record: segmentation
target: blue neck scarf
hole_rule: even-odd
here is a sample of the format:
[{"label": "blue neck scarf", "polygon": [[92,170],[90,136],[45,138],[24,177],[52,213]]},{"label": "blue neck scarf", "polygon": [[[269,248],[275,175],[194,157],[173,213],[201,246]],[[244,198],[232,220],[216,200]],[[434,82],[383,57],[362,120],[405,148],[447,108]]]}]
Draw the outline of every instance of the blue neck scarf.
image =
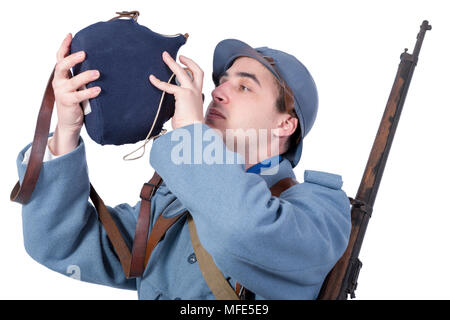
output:
[{"label": "blue neck scarf", "polygon": [[256,173],[256,174],[260,174],[263,169],[270,168],[281,163],[282,159],[281,155],[277,155],[262,161],[254,165],[247,169],[247,172]]}]

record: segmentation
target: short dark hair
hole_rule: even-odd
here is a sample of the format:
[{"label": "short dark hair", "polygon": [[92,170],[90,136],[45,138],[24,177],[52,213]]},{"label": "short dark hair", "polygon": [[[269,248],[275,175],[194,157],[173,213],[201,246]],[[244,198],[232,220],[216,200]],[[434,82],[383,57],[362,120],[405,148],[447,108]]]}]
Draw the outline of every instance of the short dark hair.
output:
[{"label": "short dark hair", "polygon": [[301,138],[301,134],[300,121],[295,111],[293,95],[291,90],[285,83],[281,84],[274,76],[274,81],[277,87],[278,93],[275,104],[276,110],[280,113],[288,113],[292,116],[298,119],[297,129],[291,134],[287,140],[285,145],[284,145],[286,152],[297,145]]}]

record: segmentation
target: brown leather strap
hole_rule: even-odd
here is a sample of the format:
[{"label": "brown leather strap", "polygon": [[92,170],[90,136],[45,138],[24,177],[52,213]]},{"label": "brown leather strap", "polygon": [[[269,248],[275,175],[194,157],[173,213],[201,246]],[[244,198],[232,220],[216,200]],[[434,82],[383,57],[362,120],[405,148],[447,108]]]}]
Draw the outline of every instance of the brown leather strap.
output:
[{"label": "brown leather strap", "polygon": [[30,157],[25,174],[21,185],[19,180],[12,190],[10,196],[10,200],[23,204],[27,203],[31,197],[39,176],[47,144],[50,127],[51,118],[55,100],[52,84],[54,76],[55,69],[53,69],[48,81],[42,101],[38,116]]},{"label": "brown leather strap", "polygon": [[153,227],[148,240],[146,249],[145,260],[145,266],[147,265],[153,251],[156,246],[162,239],[169,228],[177,221],[189,211],[185,211],[175,216],[170,218],[166,218],[161,214],[156,221]]},{"label": "brown leather strap", "polygon": [[137,277],[141,276],[145,268],[145,257],[148,234],[150,225],[151,211],[151,199],[155,192],[162,182],[161,177],[155,171],[153,176],[149,182],[144,184],[141,190],[140,199],[141,197],[140,211],[137,222],[133,244],[130,271],[130,277]]},{"label": "brown leather strap", "polygon": [[236,281],[235,286],[235,292],[238,297],[241,297],[242,293],[242,291],[244,288],[240,283]]},{"label": "brown leather strap", "polygon": [[295,179],[290,177],[287,177],[280,180],[271,187],[270,190],[272,194],[272,196],[279,197],[281,194],[283,192],[291,187],[296,184],[298,184],[298,183]]},{"label": "brown leather strap", "polygon": [[139,11],[120,11],[122,12],[117,12],[115,13],[119,15],[118,16],[114,17],[107,21],[112,21],[123,17],[127,17],[132,18],[136,23],[139,16]]},{"label": "brown leather strap", "polygon": [[94,205],[97,210],[98,216],[108,236],[121,263],[124,273],[127,278],[137,277],[141,276],[145,268],[144,260],[146,249],[146,244],[151,214],[151,198],[154,194],[162,182],[160,176],[155,172],[151,180],[147,183],[145,183],[141,191],[141,197],[142,199],[133,244],[132,253],[130,250],[111,215],[107,208],[91,184],[90,197]]},{"label": "brown leather strap", "polygon": [[129,273],[131,261],[131,253],[111,215],[103,202],[103,200],[99,197],[91,183],[90,188],[90,197],[97,211],[99,219],[103,225],[110,240],[120,261],[125,274],[129,278]]}]

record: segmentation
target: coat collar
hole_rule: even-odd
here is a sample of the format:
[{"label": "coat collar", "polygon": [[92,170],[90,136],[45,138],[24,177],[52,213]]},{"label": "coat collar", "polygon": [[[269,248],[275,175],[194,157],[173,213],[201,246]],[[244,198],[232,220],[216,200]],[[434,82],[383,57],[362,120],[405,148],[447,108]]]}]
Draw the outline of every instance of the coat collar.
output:
[{"label": "coat collar", "polygon": [[287,177],[296,178],[293,170],[292,165],[289,160],[279,155],[277,155],[260,162],[247,169],[247,173],[252,173],[260,175],[266,182],[269,188],[280,180]]}]

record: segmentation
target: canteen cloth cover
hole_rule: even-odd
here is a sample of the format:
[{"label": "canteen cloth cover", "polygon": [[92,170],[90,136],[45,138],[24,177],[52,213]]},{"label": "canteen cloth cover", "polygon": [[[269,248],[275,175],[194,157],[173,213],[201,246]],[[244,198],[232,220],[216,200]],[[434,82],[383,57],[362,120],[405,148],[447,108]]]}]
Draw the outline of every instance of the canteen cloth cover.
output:
[{"label": "canteen cloth cover", "polygon": [[[167,51],[175,60],[179,49],[186,42],[186,38],[181,34],[174,36],[167,36],[154,32],[148,28],[139,24],[133,19],[117,19],[112,21],[104,21],[93,24],[77,32],[72,40],[70,53],[74,53],[82,50],[86,53],[85,60],[73,67],[73,76],[88,70],[99,70],[101,76],[94,81],[89,82],[85,87],[101,86],[101,91],[98,96],[89,100],[91,112],[85,112],[84,121],[88,135],[96,142],[102,145],[110,144],[119,145],[138,142],[145,139],[157,114],[158,106],[163,92],[151,84],[148,77],[151,73],[163,81],[168,82],[172,72],[162,59],[162,52]],[[175,103],[173,95],[166,93],[162,103],[158,118],[150,136],[155,136],[161,132],[164,123],[170,119],[174,113]]]}]

